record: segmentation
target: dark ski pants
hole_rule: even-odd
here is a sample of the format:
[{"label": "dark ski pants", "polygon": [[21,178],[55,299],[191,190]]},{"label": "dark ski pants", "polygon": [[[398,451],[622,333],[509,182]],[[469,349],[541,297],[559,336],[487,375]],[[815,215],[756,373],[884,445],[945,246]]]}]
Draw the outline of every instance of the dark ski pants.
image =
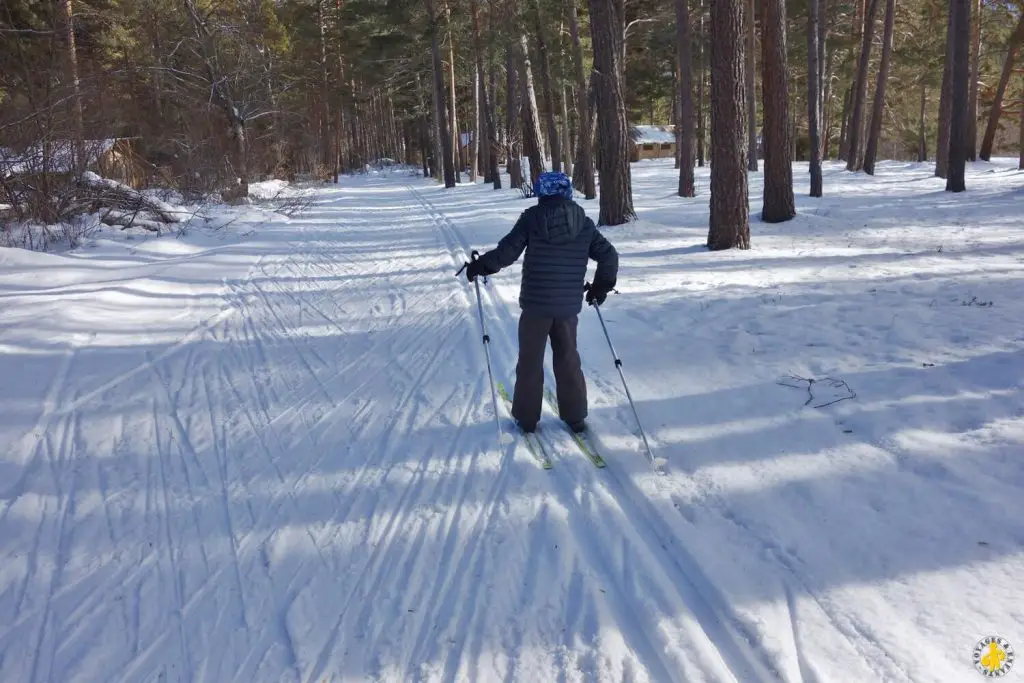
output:
[{"label": "dark ski pants", "polygon": [[533,428],[539,421],[542,409],[544,377],[544,358],[548,337],[551,341],[559,417],[569,424],[583,421],[587,415],[587,402],[586,385],[577,348],[577,336],[578,316],[559,318],[543,317],[522,313],[519,320],[518,333],[519,350],[513,399],[512,415],[524,428]]}]

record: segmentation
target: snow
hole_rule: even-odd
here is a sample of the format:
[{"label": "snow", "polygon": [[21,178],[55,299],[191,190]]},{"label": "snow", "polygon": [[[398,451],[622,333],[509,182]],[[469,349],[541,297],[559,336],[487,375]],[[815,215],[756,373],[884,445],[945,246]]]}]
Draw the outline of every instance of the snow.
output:
[{"label": "snow", "polygon": [[[66,254],[0,250],[0,680],[73,682],[462,680],[583,681],[971,681],[973,647],[986,635],[1024,642],[1024,252],[1019,229],[1024,176],[1010,159],[970,165],[967,194],[949,195],[927,165],[883,162],[874,178],[826,165],[825,199],[808,199],[806,165],[796,165],[799,216],[783,225],[759,222],[761,175],[751,175],[753,250],[706,252],[708,172],[698,169],[698,199],[678,199],[671,159],[633,166],[638,222],[605,230],[621,253],[621,282],[602,310],[654,452],[669,461],[664,473],[650,469],[595,312],[584,309],[578,334],[591,398],[591,421],[608,467],[599,471],[559,432],[553,438],[555,467],[542,471],[523,447],[499,451],[473,287],[453,275],[472,249],[490,249],[531,201],[479,185],[447,190],[404,173],[364,175],[320,188],[310,209],[290,216],[237,207],[228,228],[138,239],[106,234]],[[480,286],[495,373],[508,382],[514,377],[519,263]]]}]

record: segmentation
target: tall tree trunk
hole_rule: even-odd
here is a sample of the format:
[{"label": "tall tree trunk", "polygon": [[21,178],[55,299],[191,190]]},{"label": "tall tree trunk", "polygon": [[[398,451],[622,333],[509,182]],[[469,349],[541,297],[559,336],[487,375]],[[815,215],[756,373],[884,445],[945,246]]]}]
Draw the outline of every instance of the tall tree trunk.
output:
[{"label": "tall tree trunk", "polygon": [[542,90],[545,102],[547,131],[550,144],[552,170],[556,172],[562,172],[562,155],[561,144],[556,115],[556,102],[552,85],[550,62],[544,32],[544,26],[540,0],[534,0],[534,11],[536,22],[536,35]]},{"label": "tall tree trunk", "polygon": [[520,34],[518,42],[519,58],[522,74],[521,86],[523,95],[524,147],[530,162],[530,180],[531,184],[536,182],[540,174],[546,170],[543,153],[544,149],[544,141],[540,126],[540,119],[535,90],[533,74],[526,34]]},{"label": "tall tree trunk", "polygon": [[472,19],[474,47],[479,84],[481,134],[486,144],[482,145],[485,173],[485,182],[492,182],[494,190],[499,190],[503,187],[499,167],[499,147],[497,129],[494,117],[494,112],[490,98],[495,96],[495,75],[493,69],[490,75],[490,93],[485,82],[485,73],[484,47],[482,43],[478,0],[471,0],[470,6]]},{"label": "tall tree trunk", "polygon": [[756,93],[756,55],[757,51],[756,36],[756,0],[748,0],[744,15],[746,30],[746,48],[745,52],[747,61],[746,65],[745,76],[747,115],[747,133],[748,137],[747,148],[748,159],[747,168],[751,171],[758,172],[758,149]]},{"label": "tall tree trunk", "polygon": [[945,190],[952,192],[962,192],[966,190],[965,175],[968,147],[967,138],[969,111],[971,28],[970,0],[951,0],[951,11],[955,13],[954,26],[955,31],[952,82],[952,105],[950,127],[949,171]]},{"label": "tall tree trunk", "polygon": [[1017,25],[1007,42],[1006,54],[1004,61],[996,94],[989,111],[986,129],[979,154],[980,158],[985,161],[990,160],[994,144],[994,140],[998,127],[998,123],[1002,110],[1002,103],[1012,72],[1017,53],[1024,39],[1024,13],[1022,13]]},{"label": "tall tree trunk", "polygon": [[73,168],[76,176],[85,171],[88,164],[85,147],[84,120],[75,34],[74,29],[74,17],[72,0],[62,0],[61,5],[63,13],[66,48],[67,70],[68,79],[71,85],[71,112],[73,143]]},{"label": "tall tree trunk", "polygon": [[[851,128],[853,104],[858,87],[858,64],[854,63],[853,76],[844,100],[842,126],[845,132],[841,133],[839,153],[839,160],[848,161],[850,157]],[[862,46],[866,9],[865,0],[855,0],[855,9],[853,13],[853,25],[852,30],[854,46]]]},{"label": "tall tree trunk", "polygon": [[461,136],[458,124],[454,48],[455,37],[452,25],[450,6],[446,0],[444,6],[449,42],[448,76],[449,86],[448,98],[451,130],[452,150],[455,177],[456,183],[462,183],[461,171],[462,167],[461,158]]},{"label": "tall tree trunk", "polygon": [[469,159],[470,182],[475,184],[477,180],[478,168],[480,160],[480,153],[481,149],[480,140],[482,134],[480,97],[481,79],[481,72],[478,65],[474,65],[473,111],[473,124],[471,127],[471,132],[472,138]]},{"label": "tall tree trunk", "polygon": [[762,77],[764,157],[764,182],[762,220],[771,223],[788,221],[796,215],[792,173],[793,137],[789,106],[785,0],[762,0]]},{"label": "tall tree trunk", "polygon": [[1021,107],[1019,126],[1019,170],[1024,170],[1024,84],[1022,84],[1020,93]]},{"label": "tall tree trunk", "polygon": [[434,0],[425,0],[431,31],[431,48],[433,65],[435,98],[436,105],[435,114],[440,142],[440,151],[443,167],[445,188],[452,188],[456,187],[456,170],[454,166],[453,140],[449,120],[446,110],[446,98],[444,82],[444,72],[439,37],[439,18],[436,12]]},{"label": "tall tree trunk", "polygon": [[320,96],[321,102],[320,131],[321,160],[324,167],[324,172],[330,172],[332,152],[331,147],[331,119],[329,99],[330,93],[329,87],[327,41],[327,20],[325,6],[326,0],[318,0],[317,4],[320,56]]},{"label": "tall tree trunk", "polygon": [[563,172],[572,178],[573,172],[572,147],[571,143],[570,126],[570,118],[568,106],[568,100],[569,98],[566,86],[562,85],[559,101],[561,108],[560,145],[562,155],[563,167]]},{"label": "tall tree trunk", "polygon": [[699,62],[698,73],[699,71],[697,114],[697,164],[702,168],[705,164],[705,141],[706,137],[705,126],[705,89],[706,67],[705,49],[706,41],[704,0],[699,0],[699,35],[698,46]]},{"label": "tall tree trunk", "polygon": [[822,197],[822,166],[820,124],[822,109],[821,91],[822,75],[822,66],[819,51],[819,0],[809,0],[807,40],[808,62],[808,94],[807,98],[808,112],[809,160],[810,182],[810,197]]},{"label": "tall tree trunk", "polygon": [[521,159],[522,154],[521,95],[519,85],[519,70],[514,49],[506,49],[506,133],[509,157],[508,164],[508,171],[510,175],[510,186],[515,189],[519,189],[524,182]]},{"label": "tall tree trunk", "polygon": [[976,161],[978,148],[977,129],[979,109],[978,104],[980,80],[981,34],[982,0],[973,0],[972,5],[973,17],[972,21],[971,76],[969,102],[969,115],[967,135],[968,145],[968,161]]},{"label": "tall tree trunk", "polygon": [[591,32],[594,49],[594,68],[597,75],[596,88],[600,152],[598,160],[599,181],[601,187],[599,225],[617,225],[626,223],[636,217],[633,206],[629,147],[631,142],[626,115],[621,75],[624,69],[620,62],[624,39],[624,24],[621,1],[617,0],[589,0]]},{"label": "tall tree trunk", "polygon": [[[832,69],[835,50],[829,51],[824,51],[824,42],[827,38],[827,17],[825,0],[819,0],[819,14],[820,22],[819,39],[819,64],[823,65],[821,76],[822,105],[821,138],[822,156],[823,160],[831,158],[832,127],[834,108],[832,93]],[[822,62],[820,57],[824,52],[826,59]]]},{"label": "tall tree trunk", "polygon": [[856,81],[856,90],[851,121],[848,129],[849,143],[849,154],[846,168],[850,171],[857,171],[861,169],[863,116],[866,105],[866,98],[870,57],[879,0],[869,0],[866,14]]},{"label": "tall tree trunk", "polygon": [[918,161],[923,163],[927,161],[926,122],[927,87],[922,79],[921,90],[921,95],[919,115],[918,156]]},{"label": "tall tree trunk", "polygon": [[750,244],[748,184],[746,167],[747,153],[744,125],[745,93],[743,36],[744,30],[744,0],[712,0],[710,7],[711,57],[711,163],[709,231],[707,241],[708,248],[712,250],[735,248],[748,249]]},{"label": "tall tree trunk", "polygon": [[841,115],[839,145],[838,146],[838,160],[849,160],[849,134],[850,110],[853,94],[853,87],[851,86],[844,92]]},{"label": "tall tree trunk", "polygon": [[874,167],[881,133],[888,73],[892,47],[895,16],[895,0],[887,0],[881,60],[878,71],[867,145],[864,157],[863,169],[869,175],[874,175]]},{"label": "tall tree trunk", "polygon": [[679,114],[679,170],[678,195],[682,197],[695,197],[694,166],[694,117],[692,75],[692,36],[688,5],[688,0],[676,0],[676,25],[679,84],[678,110]]},{"label": "tall tree trunk", "polygon": [[191,22],[200,51],[210,88],[211,100],[223,113],[228,123],[228,134],[234,154],[233,169],[238,179],[237,186],[229,188],[223,194],[225,198],[238,199],[248,196],[248,146],[246,122],[230,90],[224,74],[220,73],[214,36],[206,22],[201,16],[194,0],[182,0],[183,4]]},{"label": "tall tree trunk", "polygon": [[827,16],[828,5],[827,0],[815,0],[818,4],[818,22],[816,28],[818,35],[817,46],[818,84],[819,140],[822,151],[821,155],[823,159],[827,155],[828,137],[828,122],[825,116],[825,103],[831,94],[827,83],[830,83],[831,63],[832,53],[826,51],[827,31]]},{"label": "tall tree trunk", "polygon": [[955,18],[951,1],[947,5],[946,50],[940,97],[938,127],[935,176],[942,178],[947,178],[949,161],[949,150],[952,103],[952,73],[954,57],[954,50]]},{"label": "tall tree trunk", "polygon": [[[584,58],[579,29],[576,0],[567,0],[569,12],[570,30],[573,45],[574,89],[576,97],[575,106],[579,123],[577,150],[577,162],[574,171],[574,184],[577,190],[582,191],[586,199],[591,200],[596,197],[595,172],[594,168],[592,115],[589,106],[587,81],[584,68]],[[575,183],[577,179],[583,180],[580,184]]]}]

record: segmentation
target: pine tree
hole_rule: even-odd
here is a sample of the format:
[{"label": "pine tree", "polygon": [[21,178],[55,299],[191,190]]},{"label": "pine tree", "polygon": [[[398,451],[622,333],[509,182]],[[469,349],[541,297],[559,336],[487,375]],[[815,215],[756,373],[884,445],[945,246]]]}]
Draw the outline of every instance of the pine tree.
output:
[{"label": "pine tree", "polygon": [[792,170],[792,138],[789,106],[785,0],[763,0],[762,70],[763,78],[762,84],[764,125],[764,182],[762,220],[771,223],[788,221],[796,215]]},{"label": "pine tree", "polygon": [[710,12],[710,30],[715,37],[711,42],[711,171],[709,231],[707,245],[712,250],[750,247],[748,188],[746,167],[744,59],[743,40],[743,0],[712,0]]}]

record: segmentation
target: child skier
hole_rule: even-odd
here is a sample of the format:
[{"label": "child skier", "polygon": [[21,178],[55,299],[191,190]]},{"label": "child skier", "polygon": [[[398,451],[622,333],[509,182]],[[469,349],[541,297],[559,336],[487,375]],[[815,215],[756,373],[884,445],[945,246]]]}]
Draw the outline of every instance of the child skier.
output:
[{"label": "child skier", "polygon": [[548,336],[551,341],[559,416],[576,433],[584,432],[587,412],[586,385],[577,348],[577,328],[589,258],[598,263],[592,285],[586,291],[587,305],[602,304],[617,283],[618,254],[580,206],[572,200],[572,180],[563,173],[548,172],[540,175],[534,187],[539,203],[523,212],[513,228],[494,248],[466,265],[466,277],[471,282],[479,275],[491,275],[514,263],[525,250],[519,300],[522,312],[518,324],[519,351],[511,415],[524,432],[534,432],[541,416],[544,378],[543,363]]}]

